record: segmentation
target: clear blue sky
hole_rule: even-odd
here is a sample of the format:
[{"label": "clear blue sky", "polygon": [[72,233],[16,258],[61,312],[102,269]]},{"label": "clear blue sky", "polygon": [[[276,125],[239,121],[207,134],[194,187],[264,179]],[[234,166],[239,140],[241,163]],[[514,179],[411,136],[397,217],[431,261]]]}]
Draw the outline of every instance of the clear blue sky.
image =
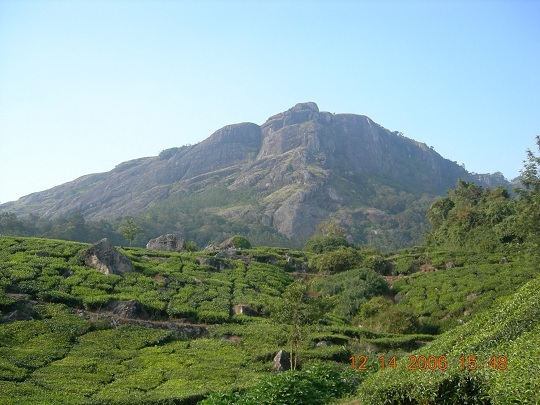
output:
[{"label": "clear blue sky", "polygon": [[534,136],[540,133],[540,0],[427,1],[291,1],[55,0],[0,0],[0,203],[67,182],[85,174],[107,171],[123,161],[156,154],[167,148],[200,142],[224,125],[247,121],[262,124],[269,116],[285,110],[300,102],[315,101],[322,111],[363,114],[387,128],[432,146],[443,156],[466,166],[468,170],[480,173],[501,171],[508,179],[518,176],[527,148],[534,148]]}]

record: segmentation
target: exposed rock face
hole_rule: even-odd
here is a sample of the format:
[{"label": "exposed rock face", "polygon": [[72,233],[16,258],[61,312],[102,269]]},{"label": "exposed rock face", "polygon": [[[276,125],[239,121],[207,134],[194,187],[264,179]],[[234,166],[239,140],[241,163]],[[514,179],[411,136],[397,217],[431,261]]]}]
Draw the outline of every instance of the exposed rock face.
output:
[{"label": "exposed rock face", "polygon": [[122,318],[133,319],[142,319],[144,320],[149,319],[149,315],[143,307],[138,301],[133,299],[128,301],[117,301],[109,304],[109,310],[114,314]]},{"label": "exposed rock face", "polygon": [[150,250],[154,250],[171,251],[176,252],[185,251],[186,247],[185,241],[177,235],[173,234],[167,234],[151,240],[147,243],[146,248]]},{"label": "exposed rock face", "polygon": [[109,243],[107,239],[105,238],[94,244],[83,252],[83,258],[85,265],[98,270],[106,275],[115,274],[122,274],[129,271],[133,271],[134,269],[129,259],[124,255],[117,251],[113,245]]},{"label": "exposed rock face", "polygon": [[280,350],[276,355],[273,360],[273,370],[276,372],[280,372],[288,370],[291,368],[289,356],[285,350]]},{"label": "exposed rock face", "polygon": [[[381,230],[392,220],[391,216],[398,213],[395,207],[383,208],[372,198],[377,189],[385,188],[396,193],[410,193],[419,199],[423,195],[444,195],[448,189],[455,187],[458,178],[492,186],[508,184],[500,175],[472,175],[457,164],[446,159],[426,145],[390,131],[363,115],[322,113],[314,102],[298,104],[286,111],[272,116],[263,124],[243,123],[225,126],[197,145],[169,149],[156,156],[124,162],[110,172],[85,176],[66,184],[21,198],[16,202],[0,205],[0,212],[10,211],[18,215],[37,214],[47,218],[65,217],[76,209],[81,210],[87,220],[112,219],[141,212],[163,202],[183,212],[179,201],[210,189],[219,189],[238,196],[238,205],[218,198],[211,205],[205,204],[204,208],[232,223],[241,222],[267,228],[302,243],[312,235],[318,223],[324,220],[338,218],[341,224],[358,229],[376,226]],[[246,201],[245,195],[257,195],[257,201]],[[222,236],[216,231],[215,239]]]}]

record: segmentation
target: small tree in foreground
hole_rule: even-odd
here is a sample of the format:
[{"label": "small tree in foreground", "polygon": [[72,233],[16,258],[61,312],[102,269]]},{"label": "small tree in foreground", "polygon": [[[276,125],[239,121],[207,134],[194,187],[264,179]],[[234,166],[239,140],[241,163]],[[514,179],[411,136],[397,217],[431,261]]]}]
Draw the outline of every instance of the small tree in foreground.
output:
[{"label": "small tree in foreground", "polygon": [[298,357],[299,345],[306,337],[310,328],[323,318],[325,313],[329,311],[333,304],[329,299],[310,296],[308,286],[305,282],[297,281],[288,286],[285,290],[279,303],[274,310],[272,314],[272,319],[278,324],[285,325],[287,329],[288,339],[288,343],[290,350],[291,367],[294,371],[298,365]]}]

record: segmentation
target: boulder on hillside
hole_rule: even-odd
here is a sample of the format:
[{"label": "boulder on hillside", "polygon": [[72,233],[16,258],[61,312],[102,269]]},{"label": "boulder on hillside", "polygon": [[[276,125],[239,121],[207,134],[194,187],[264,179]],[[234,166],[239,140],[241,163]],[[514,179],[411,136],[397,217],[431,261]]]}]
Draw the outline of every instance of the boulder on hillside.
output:
[{"label": "boulder on hillside", "polygon": [[178,252],[186,250],[186,244],[184,240],[177,235],[173,234],[165,234],[167,235],[162,235],[157,238],[151,240],[147,243],[146,248],[150,250],[156,250]]},{"label": "boulder on hillside", "polygon": [[214,257],[218,258],[235,259],[238,254],[236,249],[234,247],[230,247],[219,251]]},{"label": "boulder on hillside", "polygon": [[237,304],[232,307],[233,313],[237,315],[253,316],[257,316],[259,314],[254,309],[246,305],[241,304]]},{"label": "boulder on hillside", "polygon": [[273,370],[276,372],[280,372],[288,370],[291,369],[289,356],[285,350],[280,350],[276,355],[273,360]]},{"label": "boulder on hillside", "polygon": [[124,255],[116,250],[116,248],[105,238],[83,251],[83,259],[86,266],[96,269],[106,275],[115,274],[122,274],[129,271],[134,271],[133,266],[128,258]]},{"label": "boulder on hillside", "polygon": [[149,315],[139,301],[133,299],[128,301],[116,301],[111,303],[108,308],[112,313],[122,318],[131,319],[149,319]]},{"label": "boulder on hillside", "polygon": [[205,265],[210,266],[215,268],[218,272],[230,267],[232,267],[225,262],[225,261],[221,260],[218,258],[198,257],[197,259],[200,265]]}]

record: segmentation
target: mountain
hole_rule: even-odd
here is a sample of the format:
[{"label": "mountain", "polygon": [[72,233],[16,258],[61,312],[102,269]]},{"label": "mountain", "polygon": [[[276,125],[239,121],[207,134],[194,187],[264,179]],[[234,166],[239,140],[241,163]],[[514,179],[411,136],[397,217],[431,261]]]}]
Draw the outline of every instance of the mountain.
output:
[{"label": "mountain", "polygon": [[314,102],[298,104],[286,111],[272,116],[263,124],[243,123],[225,126],[198,144],[168,149],[155,156],[123,162],[109,172],[87,175],[65,184],[0,205],[0,212],[9,212],[24,216],[32,213],[48,219],[64,218],[74,212],[81,212],[87,220],[111,220],[134,215],[145,231],[138,237],[149,238],[161,233],[176,232],[201,243],[214,241],[233,231],[248,234],[256,244],[270,241],[298,246],[311,236],[320,222],[332,219],[344,227],[352,240],[358,243],[371,242],[391,248],[418,243],[426,226],[424,211],[432,200],[455,186],[459,178],[490,186],[509,184],[501,175],[474,175],[456,163],[445,159],[432,149],[397,132],[391,132],[363,115],[322,113]]}]

